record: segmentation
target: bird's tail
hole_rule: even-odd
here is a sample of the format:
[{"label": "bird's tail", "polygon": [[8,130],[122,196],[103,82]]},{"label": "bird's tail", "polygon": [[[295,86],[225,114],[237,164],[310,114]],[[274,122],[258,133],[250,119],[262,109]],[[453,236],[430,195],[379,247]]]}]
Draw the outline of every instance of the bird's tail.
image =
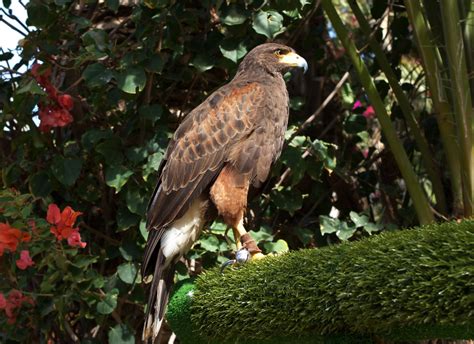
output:
[{"label": "bird's tail", "polygon": [[161,252],[159,252],[149,293],[145,323],[143,328],[142,339],[144,343],[155,343],[159,340],[160,331],[164,318],[167,304],[169,296],[173,283],[175,268],[174,264],[169,264],[172,266],[165,266],[165,258]]}]

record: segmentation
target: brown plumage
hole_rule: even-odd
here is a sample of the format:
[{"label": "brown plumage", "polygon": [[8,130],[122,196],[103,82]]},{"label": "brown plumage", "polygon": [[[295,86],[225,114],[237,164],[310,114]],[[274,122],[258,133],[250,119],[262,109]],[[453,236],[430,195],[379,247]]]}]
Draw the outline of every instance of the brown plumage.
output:
[{"label": "brown plumage", "polygon": [[174,265],[190,248],[197,239],[203,226],[213,219],[207,216],[213,204],[228,226],[233,227],[237,242],[244,233],[243,218],[247,203],[247,193],[251,185],[258,187],[267,179],[271,165],[281,153],[288,119],[288,95],[282,73],[293,67],[307,67],[306,62],[290,48],[279,44],[268,43],[256,47],[244,58],[233,80],[213,93],[201,104],[190,112],[178,128],[170,142],[159,170],[159,180],[148,207],[147,216],[147,227],[150,232],[145,253],[142,271],[143,276],[153,273],[153,280],[150,289],[143,336],[144,341],[155,341],[159,333],[174,275]]}]

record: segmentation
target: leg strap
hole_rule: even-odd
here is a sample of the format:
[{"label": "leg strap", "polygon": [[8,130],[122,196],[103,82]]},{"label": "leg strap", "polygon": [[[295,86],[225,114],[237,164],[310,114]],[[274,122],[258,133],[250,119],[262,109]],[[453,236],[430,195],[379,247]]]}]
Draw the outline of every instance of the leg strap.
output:
[{"label": "leg strap", "polygon": [[241,236],[241,242],[243,246],[243,247],[247,248],[247,249],[252,255],[258,253],[262,252],[257,245],[255,241],[250,235],[250,234],[247,233]]}]

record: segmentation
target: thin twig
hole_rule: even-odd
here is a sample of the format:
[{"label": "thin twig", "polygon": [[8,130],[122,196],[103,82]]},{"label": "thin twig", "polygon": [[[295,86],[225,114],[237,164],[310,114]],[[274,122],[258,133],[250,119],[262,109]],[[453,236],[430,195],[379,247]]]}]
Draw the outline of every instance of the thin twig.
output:
[{"label": "thin twig", "polygon": [[332,100],[338,92],[348,78],[349,76],[349,72],[346,72],[339,81],[331,92],[325,99],[323,102],[313,114],[306,119],[304,123],[300,125],[298,129],[292,134],[287,142],[291,142],[293,139],[295,137],[308,127],[325,108]]},{"label": "thin twig", "polygon": [[92,232],[96,235],[101,237],[108,241],[112,244],[118,246],[121,244],[120,241],[119,241],[108,236],[96,229],[90,226],[86,223],[85,222],[81,222],[80,221],[79,226],[84,228],[91,232]]},{"label": "thin twig", "polygon": [[4,17],[0,16],[0,22],[3,22],[4,23],[13,30],[26,37],[28,35],[26,34],[19,29],[14,26],[8,22],[4,19],[2,18]]},{"label": "thin twig", "polygon": [[27,8],[25,4],[20,0],[18,1],[25,10],[27,10]]},{"label": "thin twig", "polygon": [[63,91],[66,93],[73,88],[76,87],[79,83],[83,81],[83,77],[82,76],[80,77]]},{"label": "thin twig", "polygon": [[66,319],[64,322],[64,326],[66,331],[69,335],[74,343],[78,343],[79,342],[79,338],[78,337],[74,332],[69,323]]},{"label": "thin twig", "polygon": [[27,26],[23,23],[14,15],[7,12],[2,8],[1,11],[9,18],[14,20],[21,26],[29,33],[31,32]]}]

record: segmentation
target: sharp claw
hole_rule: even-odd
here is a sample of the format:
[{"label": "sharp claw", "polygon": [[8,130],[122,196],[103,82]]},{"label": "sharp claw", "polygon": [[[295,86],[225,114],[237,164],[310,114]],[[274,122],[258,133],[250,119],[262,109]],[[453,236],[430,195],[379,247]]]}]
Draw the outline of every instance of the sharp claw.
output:
[{"label": "sharp claw", "polygon": [[220,269],[221,275],[224,271],[224,269],[230,265],[232,265],[237,262],[235,261],[237,260],[233,259],[227,261],[222,264]]}]

